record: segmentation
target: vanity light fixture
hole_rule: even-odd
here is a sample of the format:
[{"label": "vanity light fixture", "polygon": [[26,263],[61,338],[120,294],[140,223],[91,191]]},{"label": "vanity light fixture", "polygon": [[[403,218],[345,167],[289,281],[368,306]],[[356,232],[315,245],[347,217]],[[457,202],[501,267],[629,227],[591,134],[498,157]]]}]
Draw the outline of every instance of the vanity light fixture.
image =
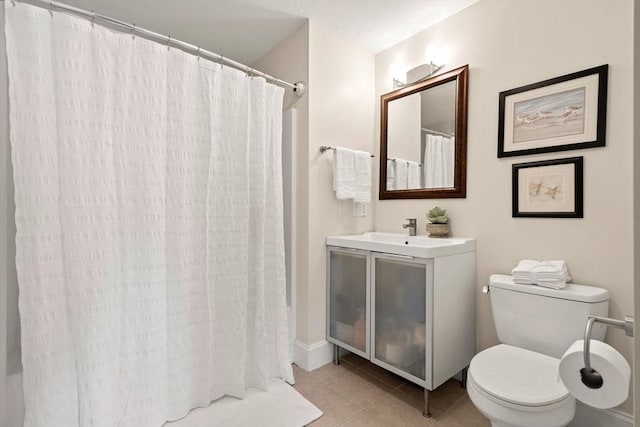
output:
[{"label": "vanity light fixture", "polygon": [[393,62],[390,66],[390,73],[392,80],[392,84],[394,89],[405,85],[406,83],[406,74],[403,67],[400,66]]},{"label": "vanity light fixture", "polygon": [[392,78],[393,88],[395,89],[403,86],[407,83],[405,82],[400,80],[395,77]]},{"label": "vanity light fixture", "polygon": [[399,76],[398,72],[392,72],[392,81],[394,89],[399,88],[408,84],[423,80],[432,76],[445,66],[444,64],[438,65],[432,61],[427,64],[423,64],[413,68],[405,73],[405,78]]},{"label": "vanity light fixture", "polygon": [[427,64],[430,70],[429,72],[424,78],[430,77],[431,76],[438,72],[442,67],[443,69],[444,64],[438,65],[437,65],[432,61],[431,60],[429,64]]},{"label": "vanity light fixture", "polygon": [[432,76],[445,66],[444,64],[438,65],[432,61],[428,62],[430,63],[420,65],[408,71],[407,72],[407,83],[412,83],[424,80]]}]

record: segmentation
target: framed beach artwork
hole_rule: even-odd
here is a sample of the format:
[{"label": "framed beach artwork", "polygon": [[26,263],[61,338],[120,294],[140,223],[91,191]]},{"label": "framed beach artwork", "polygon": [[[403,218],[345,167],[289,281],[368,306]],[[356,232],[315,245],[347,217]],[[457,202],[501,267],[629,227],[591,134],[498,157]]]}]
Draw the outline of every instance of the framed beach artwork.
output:
[{"label": "framed beach artwork", "polygon": [[501,92],[499,100],[498,157],[506,157],[605,146],[608,64]]},{"label": "framed beach artwork", "polygon": [[516,164],[512,165],[512,217],[578,218],[583,218],[583,157],[569,158]]}]

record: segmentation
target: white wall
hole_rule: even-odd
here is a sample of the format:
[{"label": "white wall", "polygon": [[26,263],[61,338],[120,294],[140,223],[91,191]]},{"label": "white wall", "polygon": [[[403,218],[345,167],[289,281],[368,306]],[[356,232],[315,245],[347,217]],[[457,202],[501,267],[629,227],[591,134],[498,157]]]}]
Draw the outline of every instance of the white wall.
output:
[{"label": "white wall", "polygon": [[[300,75],[291,72],[288,65],[302,57],[307,58],[308,93],[296,103],[299,122],[307,122],[309,127],[299,126],[297,152],[297,241],[297,318],[297,339],[309,347],[325,341],[325,301],[326,297],[325,258],[325,238],[329,235],[364,232],[373,228],[373,211],[366,218],[353,218],[351,201],[337,201],[332,190],[332,151],[320,154],[319,147],[323,145],[340,146],[369,151],[373,149],[373,133],[372,124],[374,96],[374,56],[366,50],[315,22],[310,22],[254,64],[257,69],[294,81],[302,79]],[[377,158],[372,160],[373,174],[377,177]]]},{"label": "white wall", "polygon": [[[633,39],[634,47],[634,117],[634,121],[635,125],[634,130],[634,188],[640,188],[640,145],[640,29],[640,7],[635,3],[633,12],[634,21],[634,35]],[[635,191],[634,200],[634,263],[635,267],[634,276],[634,287],[635,319],[640,319],[640,198]],[[640,329],[636,329],[636,334],[634,350],[634,408],[637,413],[640,408]]]},{"label": "white wall", "polygon": [[[295,236],[296,258],[294,287],[296,287],[296,330],[297,338],[305,340],[308,327],[307,307],[308,295],[307,279],[308,259],[305,252],[308,245],[308,174],[309,132],[309,99],[308,94],[300,98],[294,95],[291,90],[287,90],[284,102],[284,109],[297,108],[297,145],[295,149],[296,172],[294,177],[296,192],[295,196],[296,224]],[[309,26],[307,22],[299,28],[282,42],[252,65],[257,69],[290,82],[303,81],[309,83]]]},{"label": "white wall", "polygon": [[[309,352],[322,348],[326,357],[325,338],[326,285],[325,238],[330,235],[359,233],[373,229],[374,213],[370,205],[368,217],[354,218],[352,212],[352,201],[336,201],[332,186],[333,152],[319,153],[319,147],[323,145],[339,146],[368,151],[374,148],[374,132],[371,126],[374,112],[374,55],[359,46],[313,21],[299,30],[254,64],[257,69],[291,81],[304,79],[303,74],[308,73],[308,93],[294,104],[298,114],[297,174],[296,257],[296,340]],[[377,157],[372,160],[372,175],[378,176]],[[372,189],[372,201],[376,196]],[[311,368],[315,362],[306,365]]]},{"label": "white wall", "polygon": [[[309,239],[308,253],[309,267],[307,282],[308,290],[307,313],[308,323],[307,343],[312,344],[323,341],[325,337],[326,307],[326,269],[325,242],[326,236],[359,233],[373,229],[374,213],[370,205],[368,216],[364,218],[352,217],[352,201],[337,201],[332,190],[332,172],[333,156],[331,151],[320,155],[319,149],[321,145],[341,146],[370,152],[373,148],[374,132],[372,128],[374,89],[374,55],[357,45],[313,21],[310,23],[309,42],[309,150],[307,163],[309,170],[309,215],[308,219]],[[378,176],[377,157],[372,159],[373,176]],[[372,192],[372,202],[377,197]]]},{"label": "white wall", "polygon": [[[447,70],[469,63],[468,158],[467,198],[455,200],[383,200],[376,203],[375,229],[382,231],[402,232],[401,224],[406,217],[419,217],[419,229],[424,230],[427,210],[436,205],[447,209],[452,222],[452,235],[477,237],[477,335],[478,351],[497,342],[488,299],[479,292],[491,273],[507,273],[522,258],[547,259],[566,259],[575,282],[605,287],[611,294],[610,315],[618,319],[633,312],[634,254],[633,237],[634,222],[633,101],[633,0],[552,1],[547,0],[492,1],[482,0],[444,21],[376,55],[376,119],[375,130],[379,129],[379,96],[391,90],[390,64],[395,63],[409,69],[427,61],[425,50],[429,44],[440,48]],[[607,147],[504,159],[497,159],[498,95],[501,91],[599,65],[609,63]],[[511,165],[517,163],[584,155],[584,219],[532,219],[511,217]],[[632,362],[632,341],[619,330],[611,330],[606,340]],[[630,398],[620,409],[632,413]]]}]

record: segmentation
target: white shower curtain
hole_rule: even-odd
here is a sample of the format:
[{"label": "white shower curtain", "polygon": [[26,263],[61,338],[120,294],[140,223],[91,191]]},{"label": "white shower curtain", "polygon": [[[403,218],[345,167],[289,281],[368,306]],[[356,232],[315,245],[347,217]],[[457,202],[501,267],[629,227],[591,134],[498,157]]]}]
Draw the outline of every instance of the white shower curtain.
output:
[{"label": "white shower curtain", "polygon": [[424,132],[423,137],[425,140],[425,148],[423,166],[423,173],[425,188],[451,188],[454,184],[454,155],[455,141],[453,137],[445,137]]},{"label": "white shower curtain", "polygon": [[265,81],[130,34],[117,33],[78,18],[6,0],[6,29],[9,70],[10,122],[16,198],[17,266],[19,277],[26,426],[159,426],[223,395],[243,396],[246,387],[266,388],[270,376],[293,381],[289,352],[285,287],[280,143],[283,90]]}]

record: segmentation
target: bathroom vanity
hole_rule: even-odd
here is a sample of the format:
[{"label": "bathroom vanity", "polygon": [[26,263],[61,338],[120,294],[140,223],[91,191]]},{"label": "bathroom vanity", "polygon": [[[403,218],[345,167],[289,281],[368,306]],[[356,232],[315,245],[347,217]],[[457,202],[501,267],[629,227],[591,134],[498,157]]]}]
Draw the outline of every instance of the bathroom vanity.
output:
[{"label": "bathroom vanity", "polygon": [[475,240],[466,238],[436,238],[372,232],[361,235],[327,237],[327,340],[335,345],[334,362],[338,364],[340,347],[370,360],[374,363],[425,388],[425,416],[429,416],[428,393],[468,366],[475,353]]}]

